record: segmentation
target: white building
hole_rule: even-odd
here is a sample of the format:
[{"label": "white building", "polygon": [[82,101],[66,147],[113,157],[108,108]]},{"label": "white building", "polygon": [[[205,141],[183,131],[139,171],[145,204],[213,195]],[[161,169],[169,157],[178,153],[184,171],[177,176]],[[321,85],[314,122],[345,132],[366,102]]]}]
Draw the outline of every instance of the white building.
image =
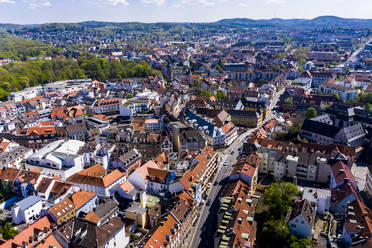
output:
[{"label": "white building", "polygon": [[27,159],[26,169],[32,170],[36,168],[40,169],[41,173],[43,173],[52,176],[58,176],[62,179],[65,179],[75,174],[83,169],[83,156],[78,154],[79,149],[85,145],[85,143],[81,141],[73,140],[63,141],[65,140],[58,140],[47,145],[32,155]]},{"label": "white building", "polygon": [[2,139],[4,140],[0,143],[0,167],[14,167],[19,168],[21,163],[22,162],[27,159],[31,154],[32,156],[32,149],[27,148],[19,145],[20,144],[10,142],[10,141],[6,139]]},{"label": "white building", "polygon": [[305,199],[309,201],[310,203],[314,203],[316,207],[316,212],[319,214],[324,214],[324,213],[329,211],[330,207],[331,195],[331,191],[328,189],[324,189],[314,188],[304,187],[303,190],[302,197],[303,201]]},{"label": "white building", "polygon": [[336,93],[339,95],[341,100],[345,101],[351,99],[355,99],[358,93],[358,91],[347,84],[346,83],[341,81],[330,80],[326,82],[320,85],[319,84],[319,89],[325,94],[330,95]]},{"label": "white building", "polygon": [[15,92],[10,93],[9,97],[7,98],[11,101],[13,101],[17,102],[33,98],[37,97],[42,95],[43,91],[42,86],[37,86],[33,87],[27,88],[21,91]]},{"label": "white building", "polygon": [[32,195],[28,197],[15,204],[15,206],[13,206],[11,210],[12,218],[13,223],[19,225],[17,224],[24,223],[29,223],[39,218],[39,215],[42,209],[42,200],[38,197]]}]

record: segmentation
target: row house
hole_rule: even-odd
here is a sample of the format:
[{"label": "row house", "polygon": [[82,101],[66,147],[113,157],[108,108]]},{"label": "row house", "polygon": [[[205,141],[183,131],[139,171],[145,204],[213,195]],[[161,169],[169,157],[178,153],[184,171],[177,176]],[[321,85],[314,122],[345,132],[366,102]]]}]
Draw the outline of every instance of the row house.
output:
[{"label": "row house", "polygon": [[254,218],[256,204],[254,200],[255,195],[254,194],[255,191],[250,188],[250,185],[239,179],[237,180],[228,182],[224,187],[220,199],[220,204],[216,218],[217,218],[217,231],[214,237],[214,242],[220,246],[218,247],[252,247],[255,245],[257,224]]},{"label": "row house", "polygon": [[105,114],[119,112],[121,104],[123,103],[123,99],[119,98],[112,98],[114,99],[110,99],[98,100],[93,107],[93,109],[94,113],[99,114]]},{"label": "row house", "polygon": [[183,192],[178,197],[178,199],[175,205],[166,215],[160,224],[151,234],[149,238],[144,241],[139,245],[142,247],[149,248],[153,248],[168,247],[173,248],[187,246],[186,241],[195,220],[196,214],[196,208],[195,201],[187,194]]},{"label": "row house", "polygon": [[211,178],[217,169],[219,153],[213,151],[212,147],[206,145],[195,157],[193,160],[194,167],[186,172],[180,180],[170,185],[170,193],[179,192],[184,190],[191,195],[196,200],[198,204],[201,202],[202,196],[206,191]]},{"label": "row house", "polygon": [[300,152],[294,154],[284,152],[282,153],[278,153],[276,159],[274,163],[274,176],[277,181],[281,181],[284,177],[291,178],[295,178],[307,181],[322,183],[328,183],[329,168],[327,156],[321,154]]}]

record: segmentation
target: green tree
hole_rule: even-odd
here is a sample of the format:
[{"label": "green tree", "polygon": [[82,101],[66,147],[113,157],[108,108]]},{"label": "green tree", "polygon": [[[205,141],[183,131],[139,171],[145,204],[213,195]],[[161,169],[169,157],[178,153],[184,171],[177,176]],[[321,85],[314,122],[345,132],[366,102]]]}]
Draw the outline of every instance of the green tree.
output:
[{"label": "green tree", "polygon": [[264,196],[264,203],[269,206],[269,211],[273,218],[279,219],[284,218],[291,205],[293,196],[298,195],[298,190],[296,186],[291,183],[283,182],[281,183],[274,183],[269,186],[265,191]]},{"label": "green tree", "polygon": [[342,100],[341,99],[338,93],[336,92],[334,92],[330,95],[335,96],[338,100]]},{"label": "green tree", "polygon": [[365,108],[366,110],[372,112],[372,107],[371,103],[367,102],[369,103],[366,103]]},{"label": "green tree", "polygon": [[285,102],[285,103],[289,104],[293,104],[293,97],[288,97],[284,100]]},{"label": "green tree", "polygon": [[220,74],[223,73],[223,69],[221,65],[217,64],[216,67],[216,68],[219,72]]},{"label": "green tree", "polygon": [[223,91],[219,90],[218,89],[216,95],[217,99],[226,99],[226,95]]},{"label": "green tree", "polygon": [[8,240],[12,238],[18,234],[18,230],[13,227],[9,222],[6,222],[5,225],[0,226],[0,232],[3,238],[3,239]]},{"label": "green tree", "polygon": [[308,119],[309,119],[313,118],[317,116],[317,112],[315,108],[311,107],[307,109],[305,114],[305,118]]},{"label": "green tree", "polygon": [[6,100],[9,95],[9,92],[8,92],[2,88],[0,88],[0,100],[4,100],[2,101]]},{"label": "green tree", "polygon": [[133,93],[129,93],[126,95],[126,99],[130,99],[134,97]]},{"label": "green tree", "polygon": [[310,239],[306,238],[297,238],[296,236],[292,235],[290,235],[289,242],[289,247],[292,248],[308,248],[310,244]]}]

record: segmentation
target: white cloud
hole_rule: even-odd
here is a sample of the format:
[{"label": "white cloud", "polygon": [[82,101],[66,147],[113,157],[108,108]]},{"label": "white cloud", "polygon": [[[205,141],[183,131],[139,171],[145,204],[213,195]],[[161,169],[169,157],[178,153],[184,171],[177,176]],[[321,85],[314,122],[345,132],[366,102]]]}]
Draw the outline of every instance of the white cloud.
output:
[{"label": "white cloud", "polygon": [[140,0],[146,5],[155,5],[160,6],[164,4],[165,2],[165,0]]},{"label": "white cloud", "polygon": [[0,0],[0,3],[6,3],[13,4],[16,2],[12,0]]},{"label": "white cloud", "polygon": [[266,3],[272,4],[270,3],[277,4],[283,4],[287,3],[287,0],[266,0]]},{"label": "white cloud", "polygon": [[130,3],[126,0],[95,0],[97,3],[110,5],[115,6],[119,5],[120,4],[128,6],[129,4]]},{"label": "white cloud", "polygon": [[52,6],[51,2],[50,1],[30,0],[24,0],[24,2],[28,5],[26,6],[30,9],[35,9],[41,7],[48,7]]},{"label": "white cloud", "polygon": [[180,0],[179,2],[173,5],[173,7],[178,7],[176,8],[184,7],[186,5],[193,5],[212,6],[218,3],[223,3],[231,1],[232,0]]}]

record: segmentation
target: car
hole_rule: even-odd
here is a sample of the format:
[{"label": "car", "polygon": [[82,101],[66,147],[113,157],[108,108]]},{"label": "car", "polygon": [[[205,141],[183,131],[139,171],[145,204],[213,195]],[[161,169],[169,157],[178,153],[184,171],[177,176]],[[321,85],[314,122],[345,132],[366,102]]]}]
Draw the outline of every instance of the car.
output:
[{"label": "car", "polygon": [[216,180],[213,185],[216,186],[218,184],[217,180]]},{"label": "car", "polygon": [[224,162],[223,166],[227,166],[229,164],[225,163]]},{"label": "car", "polygon": [[211,204],[210,200],[208,198],[208,202],[207,200],[206,204],[208,206],[212,205]]},{"label": "car", "polygon": [[232,151],[231,154],[232,156],[234,153],[234,151]]}]

